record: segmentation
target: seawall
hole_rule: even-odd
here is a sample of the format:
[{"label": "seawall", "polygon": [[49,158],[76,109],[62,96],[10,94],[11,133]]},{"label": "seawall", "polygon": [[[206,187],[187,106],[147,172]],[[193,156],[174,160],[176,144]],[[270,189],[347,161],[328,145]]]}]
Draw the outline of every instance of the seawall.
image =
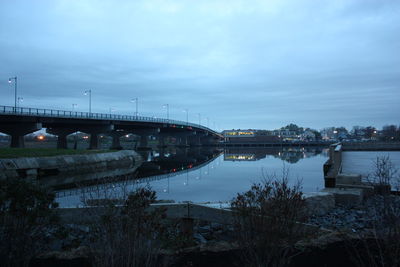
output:
[{"label": "seawall", "polygon": [[94,180],[112,176],[123,175],[134,172],[142,163],[142,159],[139,154],[132,150],[123,150],[116,152],[74,155],[67,155],[47,157],[14,158],[8,159],[0,159],[0,179],[11,178],[23,178],[36,180],[48,186],[52,187],[83,182],[89,180]]}]

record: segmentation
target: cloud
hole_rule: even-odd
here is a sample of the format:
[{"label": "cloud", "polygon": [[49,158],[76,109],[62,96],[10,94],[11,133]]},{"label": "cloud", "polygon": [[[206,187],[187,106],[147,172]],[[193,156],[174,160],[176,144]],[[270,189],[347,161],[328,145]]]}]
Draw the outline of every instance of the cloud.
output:
[{"label": "cloud", "polygon": [[355,0],[345,1],[254,1],[234,0],[176,1],[172,0],[128,1],[59,1],[15,1],[8,0],[0,2],[0,25],[8,25],[0,29],[0,90],[1,105],[13,103],[9,85],[5,83],[8,77],[15,75],[19,77],[21,93],[28,106],[70,108],[73,101],[84,107],[86,99],[82,97],[82,91],[91,87],[95,97],[93,108],[100,112],[106,112],[111,104],[120,113],[131,112],[130,98],[139,97],[143,114],[163,116],[162,104],[170,103],[172,116],[185,120],[182,109],[189,108],[191,114],[201,113],[204,118],[209,117],[227,128],[277,128],[288,122],[313,124],[305,126],[317,128],[333,125],[374,124],[378,127],[388,123],[399,123],[397,116],[400,111],[395,99],[399,99],[400,59],[398,53],[400,46],[400,4],[396,1]]}]

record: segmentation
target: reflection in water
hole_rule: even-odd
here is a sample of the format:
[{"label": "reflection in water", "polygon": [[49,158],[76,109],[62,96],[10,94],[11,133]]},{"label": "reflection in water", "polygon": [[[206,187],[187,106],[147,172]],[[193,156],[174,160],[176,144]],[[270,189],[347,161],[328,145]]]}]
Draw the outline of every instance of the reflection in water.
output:
[{"label": "reflection in water", "polygon": [[171,147],[157,150],[139,152],[146,161],[131,175],[117,181],[113,180],[100,184],[73,189],[58,191],[57,195],[61,206],[73,206],[78,205],[83,194],[95,191],[109,192],[97,197],[110,196],[110,190],[120,195],[132,190],[136,187],[149,185],[156,191],[159,199],[171,199],[177,201],[207,202],[224,201],[232,199],[237,192],[242,192],[249,189],[252,183],[260,181],[261,177],[261,168],[271,173],[281,171],[284,162],[290,163],[290,170],[294,178],[298,177],[303,178],[303,188],[305,192],[315,191],[317,187],[321,188],[323,184],[322,164],[326,161],[327,153],[323,148],[313,147],[308,148],[294,147],[272,148],[231,148],[224,150],[217,148],[196,148],[192,149]]},{"label": "reflection in water", "polygon": [[254,161],[262,159],[269,155],[279,158],[287,162],[292,164],[297,162],[301,159],[312,157],[320,154],[323,152],[323,148],[319,147],[306,147],[308,148],[300,147],[285,147],[281,148],[267,148],[269,149],[261,148],[229,148],[224,151],[224,161]]}]

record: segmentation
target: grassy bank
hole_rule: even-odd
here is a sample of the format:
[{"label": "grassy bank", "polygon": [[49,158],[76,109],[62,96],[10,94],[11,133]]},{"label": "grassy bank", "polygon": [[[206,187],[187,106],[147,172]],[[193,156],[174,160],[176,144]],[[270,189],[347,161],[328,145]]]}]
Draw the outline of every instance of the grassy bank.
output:
[{"label": "grassy bank", "polygon": [[64,155],[69,155],[84,154],[103,153],[110,152],[114,152],[117,150],[82,150],[66,149],[44,148],[0,148],[0,158],[10,158],[33,157],[55,156]]}]

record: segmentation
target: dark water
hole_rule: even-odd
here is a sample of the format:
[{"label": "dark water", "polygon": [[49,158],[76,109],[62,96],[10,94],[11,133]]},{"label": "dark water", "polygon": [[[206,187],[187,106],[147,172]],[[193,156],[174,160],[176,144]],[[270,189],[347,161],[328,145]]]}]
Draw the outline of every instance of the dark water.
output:
[{"label": "dark water", "polygon": [[138,186],[149,186],[156,191],[159,199],[172,200],[179,202],[185,201],[200,202],[225,202],[231,200],[239,192],[243,192],[249,189],[253,183],[259,182],[265,177],[275,175],[280,178],[283,168],[288,169],[290,182],[294,184],[299,178],[302,182],[302,188],[304,192],[312,192],[323,188],[323,176],[322,167],[327,158],[327,151],[323,148],[315,148],[287,147],[270,149],[260,148],[230,149],[225,150],[217,149],[167,149],[160,151],[140,152],[145,160],[141,168],[127,180],[104,183],[96,186],[89,186],[78,189],[63,190],[58,192],[58,200],[61,206],[68,207],[80,205],[82,199],[105,198],[111,198],[123,196],[133,190]]}]

